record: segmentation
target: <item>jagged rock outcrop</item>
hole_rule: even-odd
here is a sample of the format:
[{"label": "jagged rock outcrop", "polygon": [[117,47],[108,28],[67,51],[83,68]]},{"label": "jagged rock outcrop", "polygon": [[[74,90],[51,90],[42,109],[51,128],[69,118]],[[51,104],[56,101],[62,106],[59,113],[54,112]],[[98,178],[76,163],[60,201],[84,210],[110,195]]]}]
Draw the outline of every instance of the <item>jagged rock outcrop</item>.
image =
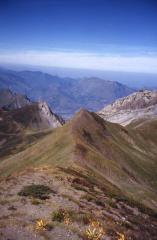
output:
[{"label": "jagged rock outcrop", "polygon": [[62,117],[58,116],[57,114],[53,113],[49,107],[46,102],[39,102],[38,104],[37,102],[37,107],[39,112],[39,116],[41,120],[41,125],[45,126],[46,127],[50,127],[55,128],[61,126],[65,123]]},{"label": "jagged rock outcrop", "polygon": [[135,120],[144,119],[148,119],[146,118],[152,119],[157,118],[157,91],[152,91],[144,90],[146,91],[142,91],[136,92],[126,97],[122,98],[107,106],[97,113],[104,119],[111,122],[118,123],[124,126],[129,124],[130,123]]},{"label": "jagged rock outcrop", "polygon": [[[12,151],[12,149],[17,149],[21,150],[29,143],[33,142],[37,139],[40,138],[49,132],[44,129],[50,130],[61,126],[64,124],[64,120],[60,117],[51,111],[46,102],[40,102],[38,103],[32,103],[26,106],[12,110],[0,109],[0,157],[6,155]],[[29,135],[28,133],[29,128]]]},{"label": "jagged rock outcrop", "polygon": [[[43,101],[39,102],[31,102],[31,100],[26,96],[20,94],[14,93],[8,89],[3,89],[5,90],[0,90],[0,104],[1,114],[0,112],[1,119],[2,117],[1,122],[4,122],[6,118],[10,118],[10,122],[15,122],[21,125],[21,127],[33,128],[37,129],[54,128],[61,126],[64,124],[64,120],[50,109],[46,102]],[[1,113],[3,113],[3,117],[1,116],[2,114]],[[5,117],[3,121],[3,119],[4,115]]]},{"label": "jagged rock outcrop", "polygon": [[56,114],[51,111],[46,102],[36,102],[38,103],[33,103],[31,104],[18,109],[13,110],[8,113],[12,118],[12,119],[26,128],[43,129],[50,128],[54,128],[62,126],[64,124],[64,120]]}]

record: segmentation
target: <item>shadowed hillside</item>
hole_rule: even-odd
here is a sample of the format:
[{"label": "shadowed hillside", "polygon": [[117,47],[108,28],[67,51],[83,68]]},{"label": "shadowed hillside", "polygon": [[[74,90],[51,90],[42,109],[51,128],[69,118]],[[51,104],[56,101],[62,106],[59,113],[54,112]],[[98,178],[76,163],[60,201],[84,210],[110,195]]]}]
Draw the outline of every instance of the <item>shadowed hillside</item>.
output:
[{"label": "shadowed hillside", "polygon": [[60,117],[51,111],[46,102],[41,102],[37,103],[32,103],[31,105],[18,109],[8,112],[15,121],[19,123],[24,127],[27,128],[42,129],[51,128],[55,128],[63,125],[64,124],[64,120]]},{"label": "shadowed hillside", "polygon": [[[18,97],[19,103],[15,104],[12,110],[10,108],[10,103],[7,108],[5,104],[8,99],[11,104],[12,100],[12,96],[15,96],[9,91],[4,91],[7,95],[7,100],[4,93],[3,95],[4,99],[2,98],[0,99],[1,104],[4,104],[2,109],[0,109],[0,156],[1,156],[17,152],[21,149],[29,147],[27,145],[32,143],[35,140],[48,133],[53,129],[61,126],[64,124],[64,120],[59,116],[52,112],[51,110],[45,102],[33,103],[29,102],[29,105],[22,106],[23,102],[21,98]],[[10,94],[11,98],[8,98],[8,93]]]}]

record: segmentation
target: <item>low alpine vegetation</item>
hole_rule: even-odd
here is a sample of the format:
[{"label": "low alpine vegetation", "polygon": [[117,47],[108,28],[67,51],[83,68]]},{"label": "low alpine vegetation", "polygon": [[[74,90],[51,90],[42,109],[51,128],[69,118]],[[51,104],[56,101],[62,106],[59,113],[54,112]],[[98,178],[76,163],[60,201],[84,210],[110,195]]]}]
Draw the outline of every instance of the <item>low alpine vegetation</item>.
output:
[{"label": "low alpine vegetation", "polygon": [[56,211],[52,213],[52,221],[61,222],[65,221],[64,220],[64,210],[62,209],[58,209],[60,210],[56,210]]},{"label": "low alpine vegetation", "polygon": [[17,194],[20,196],[26,196],[35,198],[43,200],[48,199],[49,197],[48,195],[53,192],[48,186],[43,185],[39,185],[31,184],[33,185],[24,186],[22,190]]}]

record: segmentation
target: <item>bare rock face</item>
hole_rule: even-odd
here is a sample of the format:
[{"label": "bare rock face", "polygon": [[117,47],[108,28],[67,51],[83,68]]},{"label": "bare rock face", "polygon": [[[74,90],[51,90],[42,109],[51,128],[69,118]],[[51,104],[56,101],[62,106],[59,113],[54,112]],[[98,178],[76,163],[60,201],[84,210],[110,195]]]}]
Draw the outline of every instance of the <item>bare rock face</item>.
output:
[{"label": "bare rock face", "polygon": [[41,122],[41,124],[44,124],[42,125],[46,127],[55,128],[61,126],[64,124],[64,120],[60,117],[54,113],[53,113],[49,107],[46,102],[41,102],[37,103],[38,107],[38,111],[40,112],[38,112]]},{"label": "bare rock face", "polygon": [[[2,112],[6,119],[10,119],[9,122],[15,122],[21,126],[22,127],[40,129],[51,128],[55,128],[63,125],[64,124],[64,120],[59,116],[53,112],[51,110],[47,104],[46,102],[31,102],[29,98],[27,96],[15,93],[14,93],[8,89],[3,89],[5,90],[0,90],[0,116],[1,118]],[[2,118],[3,125],[4,124],[6,124],[4,119],[4,122]]]},{"label": "bare rock face", "polygon": [[150,118],[151,119],[157,118],[157,91],[152,91],[144,90],[146,91],[142,91],[136,92],[126,97],[122,98],[107,106],[97,113],[104,119],[111,122],[118,123],[124,126],[129,124],[130,123],[135,120],[142,119]]},{"label": "bare rock face", "polygon": [[8,115],[16,122],[18,123],[25,128],[41,129],[52,128],[50,129],[62,126],[64,124],[64,120],[56,114],[51,111],[46,102],[36,102],[21,108],[9,111],[8,110]]}]

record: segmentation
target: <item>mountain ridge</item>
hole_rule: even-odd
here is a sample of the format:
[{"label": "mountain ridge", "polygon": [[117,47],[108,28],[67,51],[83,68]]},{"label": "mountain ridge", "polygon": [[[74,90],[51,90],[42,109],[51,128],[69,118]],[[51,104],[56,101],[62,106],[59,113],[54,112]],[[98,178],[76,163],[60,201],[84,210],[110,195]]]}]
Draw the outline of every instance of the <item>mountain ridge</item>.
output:
[{"label": "mountain ridge", "polygon": [[10,174],[20,157],[21,163],[15,171],[19,171],[30,166],[35,167],[47,164],[52,167],[59,166],[69,167],[76,166],[81,166],[82,168],[89,169],[97,173],[99,177],[103,177],[103,181],[108,183],[108,187],[113,185],[116,190],[118,188],[123,194],[129,198],[133,198],[137,203],[140,199],[144,205],[153,209],[156,209],[157,204],[156,181],[155,183],[156,173],[156,159],[157,153],[154,147],[157,137],[153,127],[151,131],[151,144],[149,143],[149,139],[145,139],[141,132],[130,128],[125,128],[117,124],[106,122],[96,114],[82,109],[76,116],[62,127],[57,129],[47,136],[41,139],[38,143],[27,149],[17,155],[10,157],[0,165],[0,173]]},{"label": "mountain ridge", "polygon": [[[72,239],[77,240],[85,239],[86,230],[89,226],[91,220],[100,222],[105,230],[104,237],[110,239],[118,239],[120,232],[126,239],[145,240],[149,239],[156,240],[157,228],[156,216],[157,202],[157,183],[156,179],[157,173],[157,130],[157,119],[142,122],[134,122],[126,127],[113,123],[105,121],[95,113],[82,108],[74,117],[61,127],[53,129],[37,131],[23,131],[21,135],[18,130],[12,134],[13,138],[8,139],[8,146],[0,139],[0,144],[4,146],[2,151],[0,151],[0,182],[3,187],[1,204],[3,204],[2,213],[8,213],[7,218],[0,219],[0,223],[3,224],[1,230],[5,239],[13,235],[16,239],[21,238],[19,230],[29,239],[35,240],[37,235],[42,240],[40,232],[36,231],[34,236],[34,227],[29,227],[39,219],[45,219],[52,224],[53,228],[50,230],[45,229],[44,233],[52,239],[58,240],[64,228],[63,240],[69,239],[69,231],[71,231]],[[56,218],[57,224],[52,219],[52,210],[55,216],[63,211],[67,212],[72,223],[67,225]],[[42,197],[42,189],[47,188],[51,190],[49,194]],[[13,223],[8,226],[8,219],[16,222],[16,231]],[[14,217],[9,211],[16,210]],[[74,232],[71,230],[75,224]],[[27,191],[26,189],[36,189]]]}]

